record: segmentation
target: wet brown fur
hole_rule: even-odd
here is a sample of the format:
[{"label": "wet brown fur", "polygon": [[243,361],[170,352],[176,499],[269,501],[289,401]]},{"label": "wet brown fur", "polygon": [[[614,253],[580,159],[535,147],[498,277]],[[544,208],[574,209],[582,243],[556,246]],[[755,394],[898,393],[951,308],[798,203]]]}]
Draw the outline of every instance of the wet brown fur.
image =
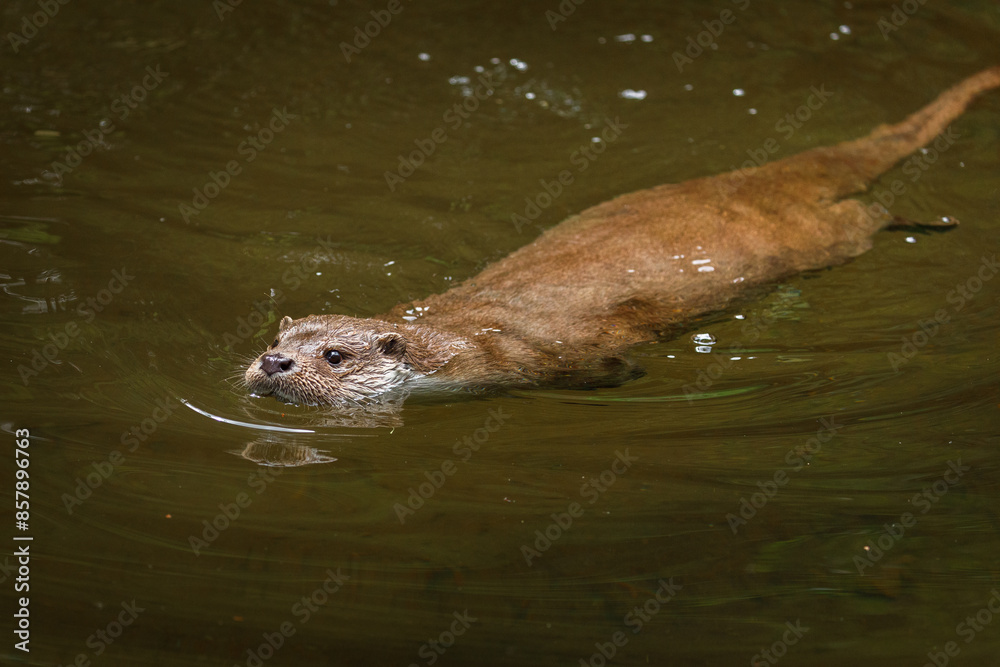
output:
[{"label": "wet brown fur", "polygon": [[893,219],[849,196],[866,190],[872,180],[939,135],[979,93],[1000,85],[1000,66],[968,78],[898,124],[879,126],[864,138],[810,150],[763,166],[750,175],[734,172],[630,193],[592,207],[548,230],[535,240],[445,293],[396,307],[383,315],[366,320],[333,315],[313,316],[283,324],[278,346],[268,353],[294,355],[300,366],[323,376],[308,378],[322,388],[291,395],[277,386],[302,384],[308,375],[268,376],[260,370],[260,357],[245,374],[250,390],[304,402],[337,404],[347,396],[328,367],[306,361],[304,356],[343,345],[367,330],[369,339],[395,331],[400,338],[389,354],[380,356],[376,346],[355,357],[357,378],[372,380],[373,396],[382,393],[384,383],[374,381],[387,365],[372,366],[374,359],[407,366],[414,371],[406,382],[423,378],[442,385],[523,385],[549,382],[615,357],[627,346],[659,337],[693,317],[722,308],[746,290],[803,271],[840,264],[870,249],[872,235]]}]

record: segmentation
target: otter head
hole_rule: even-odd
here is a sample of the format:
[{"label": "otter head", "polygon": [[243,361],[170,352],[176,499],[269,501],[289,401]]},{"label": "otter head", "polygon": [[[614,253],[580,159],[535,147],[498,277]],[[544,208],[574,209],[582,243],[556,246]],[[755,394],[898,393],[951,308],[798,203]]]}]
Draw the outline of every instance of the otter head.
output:
[{"label": "otter head", "polygon": [[382,321],[333,315],[309,316],[295,321],[288,317],[283,317],[275,341],[247,369],[244,376],[247,387],[252,393],[263,396],[271,395],[285,402],[326,405],[354,405],[375,398],[412,380],[430,375],[451,359],[464,344],[460,339],[454,339],[410,325],[398,325]]}]

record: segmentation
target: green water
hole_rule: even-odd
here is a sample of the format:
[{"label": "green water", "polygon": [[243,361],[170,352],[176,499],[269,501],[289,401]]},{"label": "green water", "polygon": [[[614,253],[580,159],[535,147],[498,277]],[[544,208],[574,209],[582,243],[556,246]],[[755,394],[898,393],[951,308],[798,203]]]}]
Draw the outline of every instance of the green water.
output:
[{"label": "green water", "polygon": [[[408,404],[393,422],[360,426],[329,412],[247,397],[234,380],[277,329],[275,317],[323,312],[367,316],[454,285],[569,215],[621,193],[727,170],[778,144],[770,158],[853,137],[914,110],[963,77],[1000,61],[1000,11],[995,2],[913,3],[893,20],[893,2],[563,2],[486,3],[380,3],[337,2],[185,3],[68,2],[32,32],[39,3],[17,0],[0,8],[0,279],[3,512],[1,663],[38,665],[581,665],[621,664],[923,665],[931,654],[954,665],[1000,665],[1000,601],[1000,488],[999,281],[988,264],[1000,241],[1000,93],[985,95],[952,127],[958,138],[913,177],[902,165],[881,179],[879,191],[904,184],[890,209],[914,220],[956,216],[961,227],[945,234],[883,233],[872,251],[846,266],[797,278],[679,338],[634,350],[645,376],[620,387],[590,391],[544,390],[487,398]],[[30,519],[26,532],[15,525],[16,431],[28,429]],[[28,595],[30,653],[16,649],[19,598]],[[386,22],[362,49],[345,49],[374,12]],[[15,550],[29,546],[28,591],[18,592]],[[260,466],[249,458],[337,459],[285,468]],[[592,139],[615,118],[625,127],[599,154]],[[566,169],[573,179],[551,203],[538,196]],[[401,163],[422,145],[434,148],[413,171]],[[714,355],[699,351],[693,333],[715,336]],[[803,112],[815,86],[833,95]],[[527,199],[543,204],[525,226]]]}]

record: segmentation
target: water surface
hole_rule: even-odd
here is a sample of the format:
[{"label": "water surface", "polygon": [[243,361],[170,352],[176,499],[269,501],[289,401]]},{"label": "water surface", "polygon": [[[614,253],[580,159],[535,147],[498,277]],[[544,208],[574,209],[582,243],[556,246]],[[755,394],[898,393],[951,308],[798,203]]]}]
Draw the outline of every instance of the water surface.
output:
[{"label": "water surface", "polygon": [[[952,127],[958,138],[941,155],[924,155],[917,179],[902,165],[884,176],[872,197],[902,181],[892,212],[920,221],[953,215],[963,224],[949,234],[883,233],[870,253],[843,267],[795,278],[678,338],[634,350],[645,376],[621,387],[585,391],[562,389],[406,405],[395,424],[351,426],[329,412],[247,397],[233,378],[272,337],[281,316],[332,313],[366,316],[452,286],[575,212],[624,192],[727,170],[778,144],[770,159],[856,136],[911,112],[963,77],[999,61],[1000,11],[994,2],[930,3],[893,18],[893,2],[582,3],[564,17],[558,3],[405,3],[363,48],[344,48],[388,5],[355,2],[133,3],[66,3],[23,43],[6,36],[0,52],[0,248],[4,457],[5,537],[30,536],[30,654],[14,648],[14,540],[4,552],[4,663],[157,665],[520,664],[664,664],[920,664],[951,646],[956,664],[998,664],[1000,579],[998,331],[1000,284],[989,267],[1000,240],[1000,94],[985,95]],[[30,430],[30,527],[18,532],[12,509],[17,429]],[[18,0],[2,8],[3,35],[22,33],[40,5]],[[550,202],[538,195],[565,169],[574,179]],[[609,121],[624,129],[599,151],[593,139]],[[801,110],[817,88],[833,94],[817,108]]]}]

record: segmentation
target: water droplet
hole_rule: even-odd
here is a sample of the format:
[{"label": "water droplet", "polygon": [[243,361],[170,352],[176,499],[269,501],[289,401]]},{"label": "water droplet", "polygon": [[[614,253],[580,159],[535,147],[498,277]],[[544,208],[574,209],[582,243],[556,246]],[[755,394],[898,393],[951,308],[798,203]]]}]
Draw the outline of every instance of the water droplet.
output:
[{"label": "water droplet", "polygon": [[692,341],[700,345],[714,345],[717,341],[714,335],[707,333],[697,333],[692,335]]}]

